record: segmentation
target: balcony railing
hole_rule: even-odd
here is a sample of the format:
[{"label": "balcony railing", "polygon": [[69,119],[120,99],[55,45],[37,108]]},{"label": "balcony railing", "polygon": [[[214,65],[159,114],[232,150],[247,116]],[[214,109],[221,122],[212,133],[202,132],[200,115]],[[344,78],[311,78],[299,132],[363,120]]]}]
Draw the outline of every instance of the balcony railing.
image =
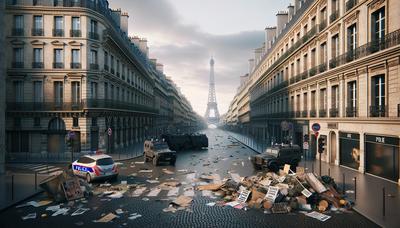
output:
[{"label": "balcony railing", "polygon": [[338,20],[339,14],[339,10],[337,10],[333,12],[332,13],[330,16],[330,23],[334,22],[337,18]]},{"label": "balcony railing", "polygon": [[85,109],[114,109],[127,110],[141,112],[150,112],[154,113],[158,111],[151,107],[135,104],[130,103],[132,102],[122,102],[113,100],[95,99],[85,99],[75,102],[7,102],[7,111],[75,111],[81,111]]},{"label": "balcony railing", "polygon": [[306,110],[304,110],[301,112],[301,116],[304,118],[308,117],[308,111]]},{"label": "balcony railing", "polygon": [[24,29],[22,28],[13,28],[12,31],[12,36],[23,36],[24,34]]},{"label": "balcony railing", "polygon": [[60,62],[53,62],[53,68],[57,69],[61,69],[64,68],[64,63]]},{"label": "balcony railing", "polygon": [[357,117],[357,107],[346,107],[346,117]]},{"label": "balcony railing", "polygon": [[71,28],[70,32],[70,36],[73,37],[81,37],[81,30],[72,30]]},{"label": "balcony railing", "polygon": [[42,62],[32,62],[32,68],[43,68],[44,67],[44,63]]},{"label": "balcony railing", "polygon": [[356,5],[357,5],[358,1],[356,0],[347,0],[346,5],[346,12],[350,10]]},{"label": "balcony railing", "polygon": [[115,72],[114,68],[111,68],[111,73],[114,74]]},{"label": "balcony railing", "polygon": [[31,32],[32,36],[44,36],[44,30],[41,28],[33,28]]},{"label": "balcony railing", "polygon": [[380,105],[376,106],[370,106],[370,116],[373,117],[385,117],[386,115],[386,106],[384,105]]},{"label": "balcony railing", "polygon": [[72,62],[70,65],[70,68],[73,69],[80,69],[81,67],[81,63],[76,62]]},{"label": "balcony railing", "polygon": [[99,40],[99,34],[96,32],[89,32],[89,37],[90,39]]},{"label": "balcony railing", "polygon": [[338,108],[331,108],[329,111],[330,118],[331,117],[338,117]]},{"label": "balcony railing", "polygon": [[12,68],[24,68],[24,62],[12,62]]},{"label": "balcony railing", "polygon": [[308,78],[308,71],[307,70],[305,71],[304,72],[300,74],[301,80],[304,80]]},{"label": "balcony railing", "polygon": [[325,63],[323,63],[319,65],[318,68],[318,72],[321,73],[325,72],[327,68],[327,64]]},{"label": "balcony railing", "polygon": [[62,29],[53,29],[53,36],[56,37],[63,37],[64,35],[64,30]]},{"label": "balcony railing", "polygon": [[320,109],[319,112],[319,117],[326,117],[327,113],[326,109]]},{"label": "balcony railing", "polygon": [[316,117],[316,111],[317,110],[314,109],[310,110],[310,117]]},{"label": "balcony railing", "polygon": [[301,112],[299,111],[295,111],[295,117],[300,117],[301,116]]},{"label": "balcony railing", "polygon": [[91,63],[90,65],[90,69],[93,70],[98,70],[99,69],[99,65],[95,63]]},{"label": "balcony railing", "polygon": [[312,67],[309,71],[309,76],[311,77],[317,74],[318,66],[316,66]]},{"label": "balcony railing", "polygon": [[321,22],[319,25],[319,32],[325,29],[327,25],[327,20],[326,19],[322,21]]},{"label": "balcony railing", "polygon": [[347,63],[358,59],[369,55],[374,53],[400,44],[400,30],[397,30],[393,32],[388,34],[383,37],[385,38],[375,40],[365,44],[353,50],[351,50],[341,55],[334,58],[329,61],[329,65],[331,69]]}]

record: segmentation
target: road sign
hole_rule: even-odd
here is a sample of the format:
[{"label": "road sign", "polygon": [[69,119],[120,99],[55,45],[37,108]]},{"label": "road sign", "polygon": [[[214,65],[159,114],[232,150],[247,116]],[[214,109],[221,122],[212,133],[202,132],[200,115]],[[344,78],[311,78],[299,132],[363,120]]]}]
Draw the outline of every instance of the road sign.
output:
[{"label": "road sign", "polygon": [[312,129],[314,132],[318,132],[320,129],[321,128],[319,123],[315,123],[312,125]]},{"label": "road sign", "polygon": [[108,128],[107,133],[110,137],[112,134],[112,129],[110,128]]},{"label": "road sign", "polygon": [[307,142],[303,142],[303,148],[304,150],[308,150],[309,148],[309,143]]}]

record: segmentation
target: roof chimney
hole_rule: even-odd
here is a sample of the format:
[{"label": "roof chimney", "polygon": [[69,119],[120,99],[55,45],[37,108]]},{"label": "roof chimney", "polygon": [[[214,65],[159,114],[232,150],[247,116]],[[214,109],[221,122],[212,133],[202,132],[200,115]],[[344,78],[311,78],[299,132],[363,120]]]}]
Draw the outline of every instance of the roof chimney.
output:
[{"label": "roof chimney", "polygon": [[163,64],[159,63],[157,63],[156,66],[156,68],[159,72],[164,73],[163,70]]},{"label": "roof chimney", "polygon": [[122,14],[121,12],[120,22],[120,26],[121,30],[127,34],[128,34],[128,22],[129,16],[127,12],[123,12]]},{"label": "roof chimney", "polygon": [[278,36],[282,31],[285,25],[288,21],[288,12],[284,11],[280,11],[276,14],[277,20],[277,29],[276,36]]},{"label": "roof chimney", "polygon": [[300,8],[301,6],[301,1],[303,0],[294,0],[294,14],[296,14]]},{"label": "roof chimney", "polygon": [[288,22],[291,20],[294,14],[294,6],[290,4],[289,5],[287,8],[288,8]]},{"label": "roof chimney", "polygon": [[276,36],[276,27],[266,27],[265,30],[265,51],[267,51],[272,45],[273,38]]},{"label": "roof chimney", "polygon": [[147,39],[145,38],[143,38],[139,40],[139,48],[146,57],[148,56],[148,52]]}]

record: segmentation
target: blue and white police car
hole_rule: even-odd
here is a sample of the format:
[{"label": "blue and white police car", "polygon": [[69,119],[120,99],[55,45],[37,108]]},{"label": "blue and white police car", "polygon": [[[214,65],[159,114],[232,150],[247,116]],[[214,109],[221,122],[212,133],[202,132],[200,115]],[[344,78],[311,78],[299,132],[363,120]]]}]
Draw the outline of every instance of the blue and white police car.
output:
[{"label": "blue and white police car", "polygon": [[118,169],[111,156],[103,154],[97,154],[95,155],[85,155],[81,157],[77,160],[72,163],[71,167],[75,175],[80,176],[86,178],[87,182],[90,182],[96,179],[115,179],[118,175]]}]

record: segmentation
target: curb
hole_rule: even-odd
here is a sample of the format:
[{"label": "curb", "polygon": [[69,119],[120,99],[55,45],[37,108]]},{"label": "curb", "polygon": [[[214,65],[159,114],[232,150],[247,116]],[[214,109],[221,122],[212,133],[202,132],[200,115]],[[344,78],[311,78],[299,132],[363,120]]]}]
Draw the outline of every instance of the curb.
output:
[{"label": "curb", "polygon": [[0,208],[0,213],[2,213],[15,206],[20,204],[28,199],[38,195],[44,192],[44,190],[39,190],[38,192],[31,194],[28,196],[22,198],[22,199],[12,203],[9,205],[1,209]]},{"label": "curb", "polygon": [[239,142],[241,144],[245,146],[250,149],[259,154],[262,154],[253,148],[244,143],[240,140],[238,139],[234,136],[230,134],[228,135],[232,137]]}]

